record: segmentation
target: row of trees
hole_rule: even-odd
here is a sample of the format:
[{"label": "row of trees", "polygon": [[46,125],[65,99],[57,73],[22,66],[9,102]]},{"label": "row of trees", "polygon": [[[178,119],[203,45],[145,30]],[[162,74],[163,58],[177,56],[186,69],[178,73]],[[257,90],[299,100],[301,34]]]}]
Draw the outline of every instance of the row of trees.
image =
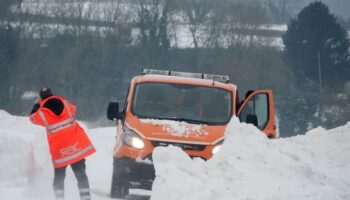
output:
[{"label": "row of trees", "polygon": [[[210,51],[202,49],[230,47],[255,46],[261,44],[252,39],[254,32],[265,17],[263,9],[253,3],[244,3],[233,1],[223,1],[219,4],[204,0],[186,0],[178,1],[142,0],[131,4],[124,1],[114,1],[106,2],[73,0],[67,1],[46,1],[32,0],[27,2],[3,1],[1,7],[5,12],[1,19],[2,43],[4,52],[2,62],[8,62],[1,65],[7,73],[2,73],[4,82],[1,92],[4,104],[10,106],[14,112],[22,111],[22,108],[12,102],[23,94],[23,90],[33,90],[42,83],[48,83],[59,86],[59,88],[72,88],[73,82],[78,89],[85,88],[78,84],[77,77],[82,77],[82,79],[97,80],[99,75],[90,72],[97,68],[104,73],[102,77],[112,74],[116,76],[110,79],[121,81],[127,66],[129,73],[136,74],[140,68],[147,66],[157,68],[172,65],[187,71],[196,71],[211,70],[216,63],[205,63],[207,59],[202,59]],[[178,35],[178,29],[186,29],[182,32],[189,32],[189,42],[193,48],[187,49],[177,48],[181,46],[176,42],[184,38]],[[254,17],[246,14],[252,8],[258,14]],[[67,90],[68,95],[76,95],[75,90]],[[228,42],[219,42],[224,34]],[[209,53],[218,54],[214,49]],[[182,59],[174,59],[178,54]],[[61,80],[51,80],[59,76]],[[230,28],[224,29],[227,22]],[[28,89],[28,83],[34,84]],[[237,10],[234,14],[230,9]]]}]

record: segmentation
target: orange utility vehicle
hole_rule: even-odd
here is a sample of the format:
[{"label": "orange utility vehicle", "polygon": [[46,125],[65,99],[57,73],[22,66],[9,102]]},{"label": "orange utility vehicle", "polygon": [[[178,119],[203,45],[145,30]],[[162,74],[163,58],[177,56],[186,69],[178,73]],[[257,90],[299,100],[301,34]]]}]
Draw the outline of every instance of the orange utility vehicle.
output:
[{"label": "orange utility vehicle", "polygon": [[116,101],[109,104],[107,114],[108,119],[117,121],[117,130],[116,143],[114,151],[114,164],[111,191],[111,198],[124,198],[128,193],[129,188],[135,188],[150,189],[155,176],[152,160],[152,153],[155,147],[173,145],[183,149],[190,157],[199,157],[205,160],[210,159],[219,149],[224,140],[224,131],[232,116],[238,116],[241,122],[252,123],[261,130],[270,138],[276,138],[276,129],[274,115],[273,95],[271,90],[262,90],[248,91],[244,100],[240,101],[238,95],[237,86],[231,83],[228,76],[160,70],[144,69],[142,75],[134,77],[131,82],[124,104],[123,109],[119,112],[119,105]]}]

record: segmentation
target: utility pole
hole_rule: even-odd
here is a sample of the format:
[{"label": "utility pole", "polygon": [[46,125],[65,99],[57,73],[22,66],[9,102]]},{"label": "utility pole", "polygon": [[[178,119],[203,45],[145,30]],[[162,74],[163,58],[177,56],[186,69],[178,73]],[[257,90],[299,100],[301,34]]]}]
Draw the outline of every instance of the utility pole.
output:
[{"label": "utility pole", "polygon": [[321,94],[322,92],[322,78],[321,74],[322,76],[321,71],[321,60],[320,51],[319,49],[317,53],[318,63],[319,78],[319,88]]},{"label": "utility pole", "polygon": [[318,64],[319,80],[319,103],[317,107],[318,117],[320,121],[319,122],[319,123],[322,122],[322,103],[323,101],[321,96],[322,94],[322,84],[321,63],[321,59],[320,50],[318,50],[317,53]]}]

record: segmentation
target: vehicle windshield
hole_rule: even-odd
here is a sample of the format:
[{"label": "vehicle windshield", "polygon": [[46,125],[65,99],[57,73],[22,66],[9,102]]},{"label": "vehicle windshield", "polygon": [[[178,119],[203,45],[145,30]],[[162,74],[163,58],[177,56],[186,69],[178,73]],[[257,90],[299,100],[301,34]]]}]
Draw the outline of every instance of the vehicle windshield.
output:
[{"label": "vehicle windshield", "polygon": [[170,119],[171,120],[185,121],[189,123],[208,124],[214,125],[227,124],[232,114],[232,93],[224,89],[202,86],[181,84],[159,83],[141,83],[136,86],[133,100],[132,109],[133,114],[134,114],[141,118]]}]

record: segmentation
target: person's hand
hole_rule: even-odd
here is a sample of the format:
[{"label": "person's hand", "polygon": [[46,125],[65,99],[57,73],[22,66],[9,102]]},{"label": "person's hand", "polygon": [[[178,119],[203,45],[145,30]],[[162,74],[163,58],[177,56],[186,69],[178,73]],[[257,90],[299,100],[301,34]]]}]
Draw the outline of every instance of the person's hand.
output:
[{"label": "person's hand", "polygon": [[35,103],[40,103],[41,99],[39,96],[37,99],[36,97]]}]

